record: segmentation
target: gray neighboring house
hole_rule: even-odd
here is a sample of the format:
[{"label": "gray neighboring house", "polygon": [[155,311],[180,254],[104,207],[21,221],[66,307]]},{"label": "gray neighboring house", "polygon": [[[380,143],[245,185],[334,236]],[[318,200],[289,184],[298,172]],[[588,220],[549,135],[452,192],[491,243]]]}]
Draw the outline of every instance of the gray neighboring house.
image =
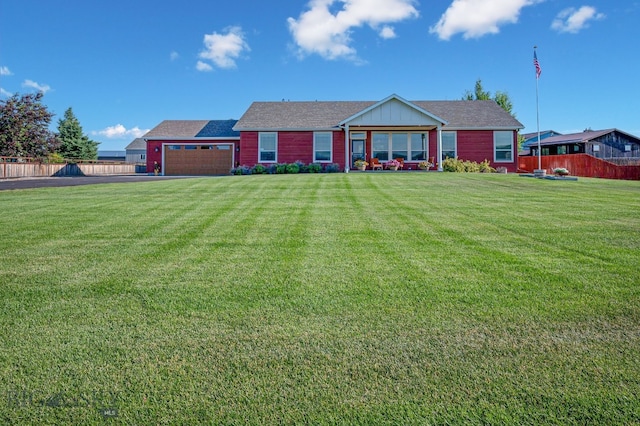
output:
[{"label": "gray neighboring house", "polygon": [[125,148],[126,154],[126,163],[142,164],[146,164],[147,147],[144,138],[136,138]]},{"label": "gray neighboring house", "polygon": [[[588,154],[601,159],[609,161],[622,160],[640,160],[640,138],[633,135],[614,128],[601,130],[590,130],[578,133],[553,136],[541,140],[540,144],[543,156],[548,155],[579,154]],[[530,155],[537,156],[537,143],[529,146]]]}]

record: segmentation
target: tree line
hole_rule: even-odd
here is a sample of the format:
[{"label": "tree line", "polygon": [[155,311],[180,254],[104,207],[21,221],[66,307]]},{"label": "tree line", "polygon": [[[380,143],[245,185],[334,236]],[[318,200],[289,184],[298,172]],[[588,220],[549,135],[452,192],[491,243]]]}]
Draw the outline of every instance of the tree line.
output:
[{"label": "tree line", "polygon": [[0,156],[11,157],[28,157],[58,159],[89,160],[97,159],[98,142],[92,140],[85,134],[71,107],[66,110],[63,117],[58,122],[57,132],[50,131],[49,127],[54,116],[42,102],[43,92],[32,94],[15,94],[5,100],[0,100]]}]

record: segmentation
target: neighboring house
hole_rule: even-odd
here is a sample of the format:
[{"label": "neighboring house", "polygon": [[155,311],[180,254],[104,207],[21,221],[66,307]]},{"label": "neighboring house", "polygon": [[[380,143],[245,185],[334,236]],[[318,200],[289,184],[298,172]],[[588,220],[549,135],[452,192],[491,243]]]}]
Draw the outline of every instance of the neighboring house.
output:
[{"label": "neighboring house", "polygon": [[[616,129],[604,129],[606,130],[590,131],[549,137],[540,142],[541,150],[541,155],[584,154],[588,154],[598,158],[607,160],[640,158],[640,138]],[[537,143],[530,146],[530,154],[537,157]]]},{"label": "neighboring house", "polygon": [[[403,158],[406,169],[417,169],[418,162],[432,160],[440,170],[443,158],[452,157],[479,162],[488,160],[493,167],[503,167],[512,172],[517,171],[517,134],[523,125],[493,101],[407,101],[395,94],[379,101],[254,102],[230,131],[215,133],[221,143],[231,147],[231,155],[220,160],[215,172],[226,173],[236,164],[251,166],[256,164],[291,163],[299,160],[305,163],[335,163],[345,170],[352,168],[355,160],[377,158],[382,162],[395,158]],[[205,153],[200,149],[190,148],[190,156],[185,152],[179,157],[174,151],[184,151],[186,145],[203,145],[202,138],[211,137],[210,133],[198,134],[207,121],[165,121],[144,136],[147,141],[147,171],[153,171],[155,161],[162,165],[161,174],[214,174],[203,172],[203,163],[210,161],[199,155]]]},{"label": "neighboring house", "polygon": [[[537,147],[538,137],[538,132],[534,132],[532,133],[525,133],[520,135],[524,138],[521,148],[521,152],[528,154],[529,152],[529,147],[536,145]],[[562,134],[552,130],[546,130],[544,131],[540,131],[540,139],[541,141],[547,138],[557,136]]]},{"label": "neighboring house", "polygon": [[142,138],[136,138],[125,148],[126,154],[126,162],[129,163],[136,163],[134,164],[146,163],[146,157],[147,149],[145,140]]},{"label": "neighboring house", "polygon": [[124,162],[126,157],[125,151],[98,151],[98,157],[97,159],[101,161],[113,161]]},{"label": "neighboring house", "polygon": [[165,120],[143,136],[147,149],[147,172],[153,172],[157,168],[159,172],[165,175],[207,175],[228,174],[235,163],[236,153],[239,147],[240,133],[232,129],[238,120]]}]

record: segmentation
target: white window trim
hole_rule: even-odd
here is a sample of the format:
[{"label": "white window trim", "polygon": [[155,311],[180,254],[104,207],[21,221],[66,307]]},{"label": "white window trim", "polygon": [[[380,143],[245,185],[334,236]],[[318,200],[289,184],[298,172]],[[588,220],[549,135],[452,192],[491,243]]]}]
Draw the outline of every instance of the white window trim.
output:
[{"label": "white window trim", "polygon": [[[387,135],[387,155],[390,160],[394,158],[393,155],[393,134],[405,134],[407,137],[407,150],[406,148],[407,156],[407,160],[405,160],[405,163],[418,163],[429,159],[429,134],[427,131],[423,132],[418,132],[409,130],[407,131],[373,132],[372,135],[372,156],[374,151],[373,147],[373,143],[374,135],[378,134]],[[417,135],[425,134],[425,143],[426,141],[425,150],[425,160],[413,160],[411,159],[413,152],[411,148],[411,134],[419,134]],[[423,152],[422,150],[417,152]]]},{"label": "white window trim", "polygon": [[[457,148],[457,131],[444,131],[444,129],[441,133],[443,137],[445,134],[453,134],[454,142],[454,155],[453,159],[458,157]],[[444,137],[442,139],[442,149],[444,152]],[[441,155],[443,162],[446,158],[442,152]],[[494,146],[495,144],[495,138],[494,140]]]},{"label": "white window trim", "polygon": [[[514,149],[513,132],[509,131],[494,131],[493,133],[494,145],[493,143],[494,163],[513,163],[515,160]],[[510,134],[510,147],[511,159],[509,160],[497,159],[497,135],[500,133],[506,133]],[[501,152],[506,152],[506,150],[501,150]]]},{"label": "white window trim", "polygon": [[[313,162],[316,163],[332,163],[333,161],[333,132],[314,132],[313,135]],[[329,160],[320,160],[316,159],[316,136],[321,134],[324,135],[329,135],[330,142],[330,147],[329,151],[330,153],[329,158],[330,156]]]},{"label": "white window trim", "polygon": [[[278,153],[278,133],[276,132],[259,132],[258,137],[258,163],[277,163]],[[261,155],[262,151],[261,147],[262,139],[262,135],[275,135],[275,156],[274,160],[261,160]],[[267,152],[272,152],[270,151],[264,151]]]}]

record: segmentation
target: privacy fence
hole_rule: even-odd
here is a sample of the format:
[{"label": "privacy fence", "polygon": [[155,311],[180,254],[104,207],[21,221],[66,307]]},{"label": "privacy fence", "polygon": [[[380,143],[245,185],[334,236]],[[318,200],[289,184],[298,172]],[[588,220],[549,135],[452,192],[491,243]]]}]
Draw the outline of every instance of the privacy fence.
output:
[{"label": "privacy fence", "polygon": [[40,160],[32,158],[10,157],[0,157],[0,178],[48,177],[75,176],[100,175],[114,175],[133,174],[137,171],[135,164],[117,162],[99,161],[87,161],[56,163],[50,163]]},{"label": "privacy fence", "polygon": [[[587,154],[569,154],[565,155],[553,155],[541,156],[541,168],[546,170],[548,174],[552,174],[554,168],[564,167],[574,176],[605,178],[611,179],[640,180],[640,159],[636,160],[636,165],[620,165],[613,162],[597,158]],[[519,157],[519,169],[524,172],[532,172],[538,168],[538,157],[534,156],[528,156],[524,157]]]}]

